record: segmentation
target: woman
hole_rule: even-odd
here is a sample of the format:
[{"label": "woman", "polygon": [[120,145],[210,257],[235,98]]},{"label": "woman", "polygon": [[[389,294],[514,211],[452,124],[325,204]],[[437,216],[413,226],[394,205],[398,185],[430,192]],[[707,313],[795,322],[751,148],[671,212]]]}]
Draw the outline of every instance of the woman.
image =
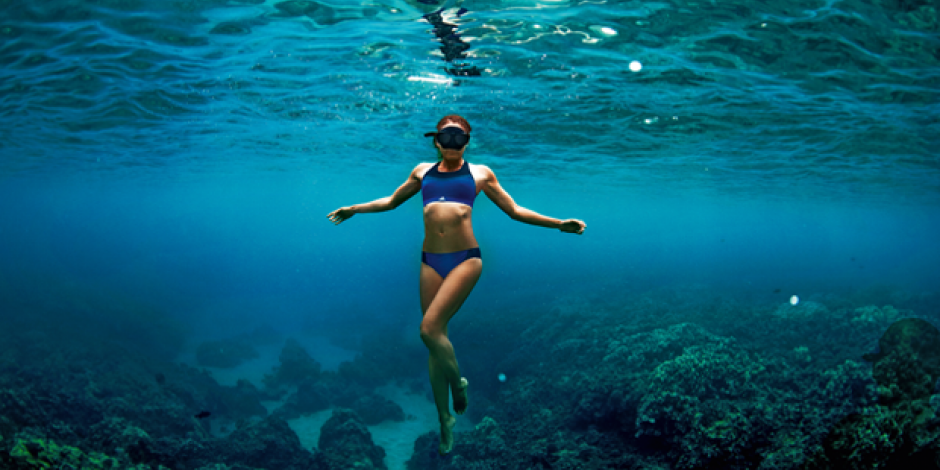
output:
[{"label": "woman", "polygon": [[420,275],[420,298],[423,315],[420,330],[421,338],[429,350],[429,375],[441,425],[440,455],[450,452],[453,446],[453,430],[456,420],[449,412],[449,395],[453,394],[453,409],[458,414],[464,414],[468,405],[468,380],[461,378],[453,346],[447,336],[447,325],[471,292],[482,272],[482,256],[472,230],[471,217],[474,199],[481,190],[502,210],[515,220],[534,225],[558,229],[564,232],[582,234],[586,226],[581,220],[571,219],[563,221],[544,216],[517,205],[506,191],[501,188],[492,170],[483,165],[469,164],[463,158],[472,127],[459,115],[448,115],[439,121],[436,132],[424,135],[433,136],[440,160],[437,164],[423,163],[416,166],[406,181],[391,196],[366,203],[341,208],[329,213],[328,218],[336,225],[359,213],[383,212],[396,208],[420,191],[423,195],[425,232]]}]

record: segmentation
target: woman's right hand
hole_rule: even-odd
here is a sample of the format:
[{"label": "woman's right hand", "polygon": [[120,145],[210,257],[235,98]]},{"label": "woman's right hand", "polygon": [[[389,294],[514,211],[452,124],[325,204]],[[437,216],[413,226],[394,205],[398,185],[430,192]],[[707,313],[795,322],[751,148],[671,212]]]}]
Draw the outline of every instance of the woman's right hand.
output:
[{"label": "woman's right hand", "polygon": [[350,218],[355,214],[354,210],[350,207],[342,207],[328,214],[328,219],[336,225],[337,225]]}]

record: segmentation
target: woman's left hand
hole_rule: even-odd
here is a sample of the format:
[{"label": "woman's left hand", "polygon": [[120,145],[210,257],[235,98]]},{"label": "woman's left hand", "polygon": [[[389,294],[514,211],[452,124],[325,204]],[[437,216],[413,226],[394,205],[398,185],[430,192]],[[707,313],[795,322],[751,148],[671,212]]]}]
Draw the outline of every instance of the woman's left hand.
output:
[{"label": "woman's left hand", "polygon": [[577,219],[569,219],[562,222],[559,228],[562,232],[571,233],[582,234],[586,228],[586,224],[582,221]]}]

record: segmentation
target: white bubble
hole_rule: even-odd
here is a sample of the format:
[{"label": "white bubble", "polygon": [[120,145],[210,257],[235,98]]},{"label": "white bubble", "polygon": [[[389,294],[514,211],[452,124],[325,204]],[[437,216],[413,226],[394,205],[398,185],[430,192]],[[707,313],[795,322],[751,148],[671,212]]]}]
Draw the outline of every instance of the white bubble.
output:
[{"label": "white bubble", "polygon": [[639,72],[642,68],[642,64],[638,61],[632,61],[629,65],[629,69],[634,72]]},{"label": "white bubble", "polygon": [[501,372],[498,376],[499,381],[501,382],[505,382],[506,380],[506,375],[502,373]]},{"label": "white bubble", "polygon": [[799,297],[795,295],[793,295],[790,299],[791,306],[792,305],[796,306],[799,302]]}]

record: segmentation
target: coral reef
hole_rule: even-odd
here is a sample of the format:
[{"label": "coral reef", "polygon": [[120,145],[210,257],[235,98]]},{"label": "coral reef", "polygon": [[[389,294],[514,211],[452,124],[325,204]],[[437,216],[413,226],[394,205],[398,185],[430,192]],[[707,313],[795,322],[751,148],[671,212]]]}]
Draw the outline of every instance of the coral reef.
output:
[{"label": "coral reef", "polygon": [[822,448],[807,462],[806,469],[870,468],[940,468],[940,415],[934,402],[937,380],[940,375],[940,330],[928,322],[916,318],[895,321],[878,341],[880,349],[877,353],[867,354],[863,358],[874,363],[873,375],[878,384],[879,404],[849,415],[838,423],[823,443]]},{"label": "coral reef", "polygon": [[277,387],[287,385],[295,385],[305,381],[318,379],[321,372],[321,365],[309,355],[309,354],[295,339],[288,339],[285,344],[279,357],[280,365],[274,369],[273,373],[265,377],[265,384],[269,387]]},{"label": "coral reef", "polygon": [[382,396],[375,394],[370,394],[357,398],[350,407],[360,417],[364,424],[369,425],[374,425],[386,421],[393,421],[400,422],[405,420],[405,415],[403,409],[396,403]]},{"label": "coral reef", "polygon": [[[251,451],[252,442],[262,442],[261,438],[239,439],[242,433],[261,426],[256,433],[271,437],[280,434],[284,443],[298,438],[286,425],[278,427],[257,419],[267,414],[259,399],[259,391],[245,380],[232,387],[218,385],[207,372],[180,364],[167,363],[126,351],[116,355],[113,344],[62,341],[56,344],[40,339],[29,346],[30,358],[21,362],[14,360],[22,351],[9,350],[25,338],[46,338],[38,332],[0,343],[0,437],[0,468],[125,468],[198,468],[219,463],[238,466],[244,461],[264,462],[273,460],[262,447]],[[299,440],[296,445],[279,445],[277,461],[269,468],[307,468],[313,454],[299,447]],[[243,423],[229,438],[212,433],[212,423]],[[202,421],[194,417],[206,411],[211,417]]]},{"label": "coral reef", "polygon": [[343,373],[343,365],[346,369],[359,367],[363,356],[359,355],[355,361],[342,363],[340,372],[322,372],[319,364],[294,340],[288,340],[284,347],[280,356],[281,365],[271,374],[265,376],[266,394],[274,396],[288,395],[282,406],[275,410],[274,414],[284,419],[290,419],[324,410],[334,406],[350,408],[369,426],[386,420],[401,421],[405,419],[404,413],[399,405],[372,392],[375,386],[385,382],[371,380],[367,382],[373,387],[363,385],[362,381]]},{"label": "coral reef", "polygon": [[851,321],[860,322],[877,323],[882,326],[886,327],[905,316],[905,312],[898,310],[889,304],[881,308],[874,306],[867,306],[860,308],[854,309],[854,317]]},{"label": "coral reef", "polygon": [[59,445],[55,441],[39,438],[17,438],[9,453],[9,460],[5,460],[5,468],[73,468],[113,469],[124,468],[138,468],[137,466],[131,467],[122,467],[119,460],[97,452],[86,453],[75,447]]},{"label": "coral reef", "polygon": [[[807,376],[778,359],[757,356],[738,349],[731,340],[686,348],[682,355],[659,365],[650,376],[650,387],[640,402],[636,436],[654,436],[669,443],[669,454],[675,460],[677,468],[721,467],[754,468],[766,462],[767,458],[786,451],[792,441],[801,442],[804,446],[819,442],[826,433],[845,413],[844,404],[869,405],[873,400],[874,385],[862,365],[849,361],[833,370]],[[793,390],[792,383],[799,383],[803,386]]]},{"label": "coral reef", "polygon": [[216,446],[223,452],[219,453],[227,463],[245,465],[255,468],[278,469],[304,469],[315,468],[314,457],[311,453],[302,448],[300,441],[294,431],[290,429],[285,421],[276,417],[269,417],[258,423],[239,428]]},{"label": "coral reef", "polygon": [[350,469],[354,468],[367,470],[371,469],[382,470],[387,468],[384,462],[385,451],[380,447],[374,444],[371,435],[358,415],[350,409],[337,408],[322,427],[318,444],[317,460],[323,468],[333,470]]},{"label": "coral reef", "polygon": [[[879,388],[861,357],[872,350],[892,318],[915,314],[898,308],[859,306],[840,300],[834,309],[811,297],[799,305],[754,305],[708,296],[692,288],[682,291],[646,292],[627,303],[587,306],[569,303],[549,314],[516,314],[533,320],[512,345],[493,345],[506,352],[503,361],[488,369],[510,377],[504,382],[479,380],[469,414],[480,422],[473,431],[456,433],[454,452],[444,459],[436,455],[438,436],[435,431],[418,438],[408,469],[651,468],[746,468],[777,469],[816,468],[859,468],[862,462],[927,462],[940,456],[937,421],[929,400],[909,401],[888,415],[878,403]],[[855,449],[854,460],[838,460],[840,449]],[[905,343],[905,333],[888,334],[888,344]],[[919,384],[935,383],[934,370],[921,368],[927,378]],[[461,356],[462,363],[475,362],[472,351]],[[854,415],[873,416],[860,425]],[[924,352],[899,357],[933,357]],[[900,448],[902,457],[884,457]]]},{"label": "coral reef", "polygon": [[323,384],[309,380],[303,382],[298,386],[296,391],[290,395],[282,406],[275,410],[274,414],[285,419],[290,419],[324,410],[329,408],[331,404],[331,395],[329,389]]},{"label": "coral reef", "polygon": [[[772,302],[746,302],[718,296],[696,287],[572,299],[550,309],[546,303],[519,304],[510,316],[503,310],[478,315],[455,339],[464,373],[475,383],[469,413],[458,419],[476,422],[471,431],[457,432],[452,454],[439,457],[437,430],[417,438],[408,469],[511,469],[690,468],[818,469],[862,467],[935,469],[940,467],[940,423],[936,382],[940,375],[940,332],[935,327],[938,319],[905,307],[903,296],[864,294],[865,304],[846,297],[806,295],[801,308]],[[121,343],[87,342],[32,325],[25,329],[0,331],[0,468],[75,468],[312,469],[385,468],[385,451],[374,443],[366,425],[405,419],[401,407],[378,393],[376,387],[396,383],[412,387],[426,356],[417,348],[392,348],[375,337],[361,342],[362,352],[335,372],[325,370],[295,341],[286,341],[278,365],[259,388],[244,379],[231,386],[220,386],[207,371],[123,349]],[[317,450],[304,449],[285,420],[334,407],[333,416],[323,425]],[[261,401],[282,400],[282,406],[268,414]],[[909,305],[931,305],[933,297],[914,296]],[[876,302],[888,296],[903,303]],[[261,331],[259,337],[272,339],[272,331]]]}]

